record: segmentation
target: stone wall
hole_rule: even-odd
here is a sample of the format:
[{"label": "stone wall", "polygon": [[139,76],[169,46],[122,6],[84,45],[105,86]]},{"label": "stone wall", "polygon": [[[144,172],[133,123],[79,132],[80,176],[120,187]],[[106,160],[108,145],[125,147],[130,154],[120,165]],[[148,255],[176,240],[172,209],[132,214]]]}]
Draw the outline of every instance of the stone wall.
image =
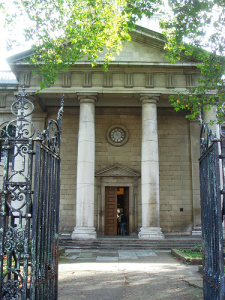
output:
[{"label": "stone wall", "polygon": [[160,222],[163,232],[177,232],[190,233],[192,224],[192,191],[190,145],[189,122],[183,115],[179,115],[170,109],[160,109],[158,117],[159,154],[160,186],[160,211],[161,213]]},{"label": "stone wall", "polygon": [[[135,170],[140,171],[141,151],[141,108],[96,108],[96,165],[95,167],[96,171],[104,168],[110,165],[117,163],[127,166]],[[109,127],[116,124],[122,125],[126,127],[129,133],[129,139],[125,145],[118,147],[114,146],[107,142],[106,137],[106,132]]]}]

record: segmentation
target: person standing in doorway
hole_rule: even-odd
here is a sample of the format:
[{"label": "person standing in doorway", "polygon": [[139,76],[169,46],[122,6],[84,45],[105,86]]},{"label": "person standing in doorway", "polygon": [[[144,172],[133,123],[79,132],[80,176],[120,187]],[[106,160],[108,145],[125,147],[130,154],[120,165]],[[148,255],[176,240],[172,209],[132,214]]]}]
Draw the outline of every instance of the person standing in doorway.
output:
[{"label": "person standing in doorway", "polygon": [[117,222],[117,235],[121,235],[121,215],[122,214],[118,213]]},{"label": "person standing in doorway", "polygon": [[121,217],[121,223],[122,231],[122,235],[125,236],[126,231],[126,227],[127,219],[125,214],[122,214]]}]

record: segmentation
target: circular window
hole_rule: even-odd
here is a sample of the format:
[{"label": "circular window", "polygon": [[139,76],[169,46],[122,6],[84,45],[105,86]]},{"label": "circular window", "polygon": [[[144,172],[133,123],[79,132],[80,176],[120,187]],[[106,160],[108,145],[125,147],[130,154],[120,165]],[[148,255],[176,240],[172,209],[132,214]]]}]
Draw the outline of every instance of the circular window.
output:
[{"label": "circular window", "polygon": [[109,143],[113,145],[114,146],[121,146],[125,144],[128,140],[129,136],[128,131],[126,127],[121,125],[114,125],[109,128],[108,129],[106,133],[106,137]]}]

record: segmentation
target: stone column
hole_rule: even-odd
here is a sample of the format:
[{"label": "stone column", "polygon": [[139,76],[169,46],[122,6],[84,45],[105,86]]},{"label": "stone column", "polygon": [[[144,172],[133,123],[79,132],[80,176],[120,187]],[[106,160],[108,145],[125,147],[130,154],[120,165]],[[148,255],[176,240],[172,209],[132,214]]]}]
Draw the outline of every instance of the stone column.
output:
[{"label": "stone column", "polygon": [[196,119],[190,121],[190,149],[191,169],[192,177],[191,175],[192,181],[192,206],[193,212],[192,231],[192,235],[201,235],[201,218],[200,197],[200,191],[199,186],[200,188],[199,177],[199,162],[198,160],[200,156],[200,128],[199,121]]},{"label": "stone column", "polygon": [[95,104],[97,97],[92,95],[88,96],[79,95],[78,98],[80,102],[80,115],[79,124],[78,145],[77,168],[77,177],[76,200],[76,225],[72,234],[72,239],[96,239],[96,230],[94,227],[94,186],[95,152]]},{"label": "stone column", "polygon": [[[200,156],[200,128],[198,120],[194,120],[190,122],[190,135],[191,151],[192,173],[192,198],[193,204],[192,202],[193,208],[193,224],[192,235],[201,235],[201,218],[200,195],[200,191],[199,186],[200,188],[199,177],[199,163],[198,159]],[[217,106],[213,106],[210,110],[203,110],[203,121],[208,124],[210,130],[212,130],[212,134],[219,137],[219,127],[216,123],[210,126],[210,121],[216,121]]]},{"label": "stone column", "polygon": [[157,115],[157,102],[159,99],[159,95],[147,94],[143,95],[140,95],[140,100],[142,103],[142,143],[141,166],[141,186],[142,208],[142,226],[138,235],[140,239],[163,239],[164,237],[161,231],[160,225],[159,194],[159,170],[158,147]]},{"label": "stone column", "polygon": [[216,121],[217,108],[218,107],[214,106],[208,111],[209,110],[203,110],[203,121],[209,125],[209,129],[213,130],[212,131],[212,133],[214,136],[215,134],[217,138],[220,138],[220,136],[219,126],[220,125],[216,124],[216,122],[212,125],[210,125],[210,121]]},{"label": "stone column", "polygon": [[[212,138],[220,138],[220,126],[215,122],[214,124],[210,125],[210,121],[216,121],[217,110],[217,106],[215,105],[216,106],[212,106],[210,110],[204,110],[203,108],[203,121],[208,124],[210,130],[212,130]],[[221,185],[223,185],[223,181],[222,174],[223,173],[222,168],[223,168],[222,164],[222,160],[221,159],[219,163],[220,169],[220,181]],[[225,224],[224,222],[222,223],[223,229],[223,235],[225,239]],[[217,143],[219,151],[219,154],[221,150],[220,147],[220,143]],[[221,204],[223,198],[221,194]],[[205,137],[206,139],[206,134]]]}]

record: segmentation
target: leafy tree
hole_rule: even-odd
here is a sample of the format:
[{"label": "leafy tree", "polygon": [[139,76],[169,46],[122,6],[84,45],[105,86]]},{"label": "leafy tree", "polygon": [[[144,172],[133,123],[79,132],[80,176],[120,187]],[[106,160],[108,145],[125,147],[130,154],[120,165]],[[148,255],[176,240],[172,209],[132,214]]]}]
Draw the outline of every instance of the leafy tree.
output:
[{"label": "leafy tree", "polygon": [[203,0],[199,1],[193,0],[170,0],[171,14],[162,23],[167,40],[168,58],[172,61],[179,60],[182,52],[188,57],[192,56],[199,61],[198,67],[201,72],[201,76],[198,80],[198,86],[190,88],[185,94],[178,93],[176,96],[172,96],[170,100],[176,111],[183,109],[187,110],[187,118],[192,119],[198,114],[198,104],[206,110],[210,110],[212,106],[216,105],[218,110],[217,117],[217,122],[221,122],[223,115],[220,108],[224,109],[225,95],[224,81],[225,65],[225,37],[224,33],[225,29],[225,2],[218,0]]},{"label": "leafy tree", "polygon": [[[133,28],[135,21],[143,15],[151,16],[157,8],[157,4],[161,0],[139,0],[135,1],[131,0],[47,0],[12,0],[11,6],[4,5],[7,13],[7,26],[13,28],[18,20],[27,20],[28,25],[25,30],[25,38],[34,42],[32,49],[34,52],[29,62],[37,67],[44,79],[40,84],[41,90],[48,85],[54,83],[60,70],[66,70],[78,60],[86,56],[93,66],[96,65],[99,53],[104,51],[105,57],[103,68],[107,71],[108,64],[113,58],[113,54],[118,53],[122,48],[122,42],[130,40],[129,31]],[[12,10],[12,3],[14,7]]]},{"label": "leafy tree", "polygon": [[225,0],[169,0],[170,13],[161,4],[161,0],[44,0],[9,0],[1,4],[6,13],[7,26],[15,27],[18,21],[24,20],[27,24],[25,31],[25,38],[34,42],[33,50],[34,54],[31,58],[30,63],[36,66],[44,78],[40,85],[42,89],[48,85],[54,83],[60,70],[66,70],[78,60],[85,57],[95,66],[99,53],[104,51],[105,57],[103,67],[106,71],[109,63],[113,59],[113,55],[122,49],[122,42],[131,40],[129,33],[134,26],[136,20],[144,14],[149,17],[158,9],[164,14],[162,25],[167,41],[168,58],[172,62],[180,59],[181,54],[189,57],[193,57],[200,62],[198,66],[201,72],[198,86],[191,88],[182,94],[176,94],[170,99],[175,110],[185,109],[190,120],[198,114],[198,103],[206,109],[214,105],[218,105],[218,121],[221,117],[220,110],[225,100],[223,75],[225,67],[225,38],[224,34],[225,24]]}]

